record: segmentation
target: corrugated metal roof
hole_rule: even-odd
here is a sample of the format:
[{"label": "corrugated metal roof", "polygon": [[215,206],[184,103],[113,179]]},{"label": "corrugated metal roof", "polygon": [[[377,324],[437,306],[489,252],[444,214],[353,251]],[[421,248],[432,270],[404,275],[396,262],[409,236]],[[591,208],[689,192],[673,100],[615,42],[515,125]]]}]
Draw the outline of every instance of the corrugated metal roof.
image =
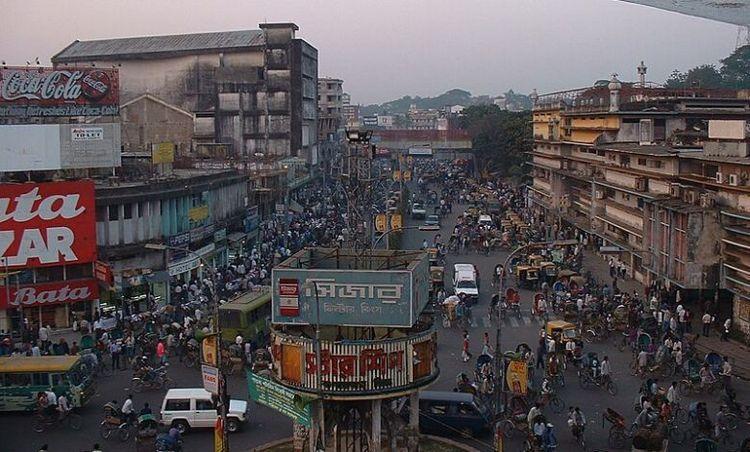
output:
[{"label": "corrugated metal roof", "polygon": [[242,30],[237,31],[202,33],[178,35],[152,36],[84,41],[75,41],[52,58],[53,62],[79,61],[106,58],[135,58],[168,53],[184,53],[223,49],[237,49],[264,45],[264,35],[262,30]]},{"label": "corrugated metal roof", "polygon": [[629,2],[649,6],[655,8],[676,12],[692,16],[705,18],[717,21],[744,26],[750,25],[750,0],[623,0]]}]

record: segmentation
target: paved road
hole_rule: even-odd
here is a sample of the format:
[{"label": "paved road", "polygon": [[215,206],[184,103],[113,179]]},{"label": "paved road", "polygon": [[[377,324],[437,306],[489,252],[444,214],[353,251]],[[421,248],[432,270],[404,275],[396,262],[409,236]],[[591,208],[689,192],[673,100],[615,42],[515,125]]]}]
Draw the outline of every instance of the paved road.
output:
[{"label": "paved road", "polygon": [[[84,430],[77,433],[59,430],[37,434],[30,428],[30,416],[17,414],[1,414],[0,419],[4,435],[0,451],[23,452],[35,452],[43,443],[48,443],[51,451],[89,451],[94,442],[101,442],[106,452],[133,451],[133,443],[121,444],[111,441],[103,442],[98,435],[98,426],[102,416],[102,405],[112,399],[122,400],[128,391],[131,372],[117,372],[113,376],[98,382],[97,396],[84,411]],[[609,406],[633,420],[634,415],[632,406],[641,383],[639,379],[631,376],[628,368],[629,354],[617,352],[609,343],[590,347],[601,354],[610,356],[619,390],[618,396],[613,397],[600,390],[582,390],[578,385],[572,370],[567,373],[568,386],[559,392],[564,401],[581,407],[591,422],[586,434],[590,450],[608,450],[606,442],[607,430],[602,428],[601,413]],[[486,256],[473,253],[447,257],[446,270],[458,261],[477,264],[482,280],[479,304],[473,310],[476,323],[470,327],[471,348],[475,357],[480,353],[482,333],[489,331],[494,342],[494,327],[486,316],[488,303],[493,291],[490,281],[494,266],[506,257],[507,253],[500,252]],[[232,450],[242,450],[291,435],[291,423],[287,418],[259,405],[252,404],[251,420],[242,432],[231,436]],[[462,363],[460,356],[461,332],[457,329],[446,329],[438,324],[440,377],[429,389],[440,390],[451,390],[458,372],[473,370],[474,362]],[[524,311],[521,320],[509,317],[502,324],[502,350],[513,349],[520,342],[536,344],[541,325],[529,315],[529,307],[533,293],[523,290],[521,296]],[[201,385],[199,372],[194,369],[187,369],[174,362],[169,372],[178,387],[196,387]],[[211,431],[190,432],[185,439],[185,451],[211,451],[213,437]],[[561,450],[577,450],[567,429],[563,415],[556,415],[545,412],[556,426]],[[431,239],[435,233],[411,230],[404,233],[404,248],[419,248],[424,238]],[[150,392],[134,395],[138,409],[147,401],[157,410],[164,392]],[[243,378],[235,376],[229,378],[231,395],[237,398],[247,399],[247,389]],[[455,206],[454,214],[444,219],[441,233],[444,238],[449,236],[456,217],[461,211],[461,206]],[[491,435],[464,440],[480,450],[491,450]],[[740,400],[750,400],[747,383],[738,382]],[[506,450],[520,450],[521,442],[517,439],[506,440]],[[716,400],[708,400],[711,414],[717,410]],[[446,285],[450,287],[450,272],[446,271]],[[740,433],[747,434],[747,427],[743,426]],[[681,447],[673,446],[669,450],[678,451]],[[414,225],[418,224],[408,219],[407,224]]]}]

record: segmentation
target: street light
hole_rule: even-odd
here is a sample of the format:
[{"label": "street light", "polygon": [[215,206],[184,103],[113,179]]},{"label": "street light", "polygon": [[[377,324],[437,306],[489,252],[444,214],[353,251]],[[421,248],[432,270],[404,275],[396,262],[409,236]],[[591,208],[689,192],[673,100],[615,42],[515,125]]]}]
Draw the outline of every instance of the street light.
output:
[{"label": "street light", "polygon": [[[207,262],[204,257],[194,251],[187,248],[177,247],[167,245],[159,243],[145,243],[144,248],[152,250],[163,251],[171,250],[184,252],[188,254],[193,255],[199,259],[202,265],[206,266],[210,274],[213,288],[212,292],[214,307],[214,333],[217,337],[218,350],[217,351],[217,369],[220,382],[219,395],[219,402],[221,406],[221,410],[220,414],[222,421],[222,443],[224,452],[229,451],[229,446],[227,424],[228,407],[229,403],[228,399],[226,378],[222,371],[221,334],[221,330],[219,320],[219,311],[218,288],[216,278],[216,269]],[[168,273],[168,260],[165,258],[165,269]]]}]

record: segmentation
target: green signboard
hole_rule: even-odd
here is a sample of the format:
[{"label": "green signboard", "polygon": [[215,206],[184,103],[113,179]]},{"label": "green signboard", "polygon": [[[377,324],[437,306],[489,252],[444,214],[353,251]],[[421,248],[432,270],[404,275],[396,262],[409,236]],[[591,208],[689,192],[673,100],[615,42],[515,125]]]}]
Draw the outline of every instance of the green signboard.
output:
[{"label": "green signboard", "polygon": [[311,399],[304,397],[298,395],[289,389],[267,378],[248,371],[247,375],[248,387],[250,398],[259,403],[269,407],[291,418],[296,422],[310,428],[311,424],[311,408],[310,403]]}]

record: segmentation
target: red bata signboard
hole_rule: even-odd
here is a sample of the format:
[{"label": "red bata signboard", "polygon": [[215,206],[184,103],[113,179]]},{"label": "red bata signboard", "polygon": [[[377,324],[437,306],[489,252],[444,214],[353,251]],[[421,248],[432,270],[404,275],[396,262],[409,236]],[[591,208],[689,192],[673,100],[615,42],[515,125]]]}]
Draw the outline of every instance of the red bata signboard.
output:
[{"label": "red bata signboard", "polygon": [[11,287],[9,291],[10,298],[8,300],[8,293],[4,290],[0,290],[0,309],[69,303],[98,299],[98,285],[96,279],[62,281],[45,284],[39,284],[28,286],[23,286],[19,288]]},{"label": "red bata signboard", "polygon": [[279,280],[279,291],[280,295],[279,302],[281,315],[291,317],[299,316],[300,311],[299,302],[299,284],[297,279],[289,279],[283,278]]},{"label": "red bata signboard", "polygon": [[21,268],[92,262],[96,260],[96,241],[94,201],[94,185],[92,181],[77,181],[73,182],[55,182],[35,184],[0,184],[0,267]]},{"label": "red bata signboard", "polygon": [[119,86],[118,71],[114,69],[84,68],[63,68],[57,69],[45,67],[9,67],[0,69],[0,117],[69,116],[102,116],[117,115],[119,111]]}]

